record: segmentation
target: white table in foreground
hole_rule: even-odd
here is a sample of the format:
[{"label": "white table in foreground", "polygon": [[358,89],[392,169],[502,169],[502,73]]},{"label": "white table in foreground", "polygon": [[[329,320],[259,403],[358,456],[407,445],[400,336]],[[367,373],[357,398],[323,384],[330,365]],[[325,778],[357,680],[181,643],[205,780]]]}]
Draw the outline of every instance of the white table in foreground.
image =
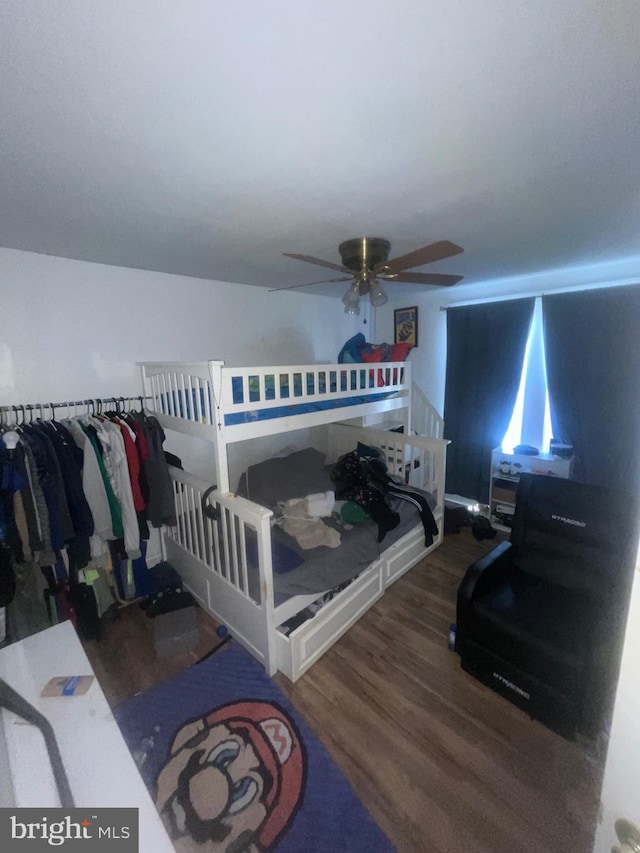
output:
[{"label": "white table in foreground", "polygon": [[[139,809],[139,851],[170,852],[174,849],[97,680],[83,696],[41,698],[40,691],[53,676],[91,675],[93,671],[72,624],[63,622],[0,650],[0,676],[49,720],[54,730],[76,806],[101,808],[114,807],[134,807]],[[18,807],[54,807],[60,804],[43,737],[37,728],[22,721],[10,712],[2,708],[0,724],[4,729],[14,804]]]}]

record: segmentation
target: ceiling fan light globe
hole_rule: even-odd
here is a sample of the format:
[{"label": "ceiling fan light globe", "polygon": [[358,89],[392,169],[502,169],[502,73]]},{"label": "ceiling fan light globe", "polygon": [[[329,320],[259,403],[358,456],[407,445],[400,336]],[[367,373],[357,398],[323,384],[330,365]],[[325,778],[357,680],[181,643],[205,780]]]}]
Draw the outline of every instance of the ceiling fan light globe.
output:
[{"label": "ceiling fan light globe", "polygon": [[373,307],[380,307],[388,302],[388,296],[384,293],[379,294],[381,295],[376,296],[372,296],[370,301]]},{"label": "ceiling fan light globe", "polygon": [[388,297],[383,288],[381,282],[377,279],[373,279],[370,285],[370,301],[373,307],[379,307],[387,303]]},{"label": "ceiling fan light globe", "polygon": [[360,310],[360,298],[359,285],[357,281],[354,281],[342,298],[342,301],[345,306],[345,313],[347,314],[358,315]]}]

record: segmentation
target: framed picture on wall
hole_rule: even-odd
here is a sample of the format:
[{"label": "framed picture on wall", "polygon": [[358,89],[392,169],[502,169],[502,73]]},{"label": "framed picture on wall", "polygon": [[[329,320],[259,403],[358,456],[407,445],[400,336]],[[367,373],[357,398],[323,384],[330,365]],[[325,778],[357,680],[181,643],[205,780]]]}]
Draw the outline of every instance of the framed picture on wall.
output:
[{"label": "framed picture on wall", "polygon": [[418,345],[418,308],[415,306],[394,310],[394,343],[411,343],[415,349]]}]

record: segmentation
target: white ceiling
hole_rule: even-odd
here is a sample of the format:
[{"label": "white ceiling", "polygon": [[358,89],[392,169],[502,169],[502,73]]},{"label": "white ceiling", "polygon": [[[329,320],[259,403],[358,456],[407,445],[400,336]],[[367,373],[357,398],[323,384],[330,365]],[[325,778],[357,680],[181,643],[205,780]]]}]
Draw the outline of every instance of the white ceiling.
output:
[{"label": "white ceiling", "polygon": [[[640,2],[629,0],[216,0],[4,0],[0,6],[0,245],[73,258],[269,287],[292,285],[325,278],[323,269],[282,257],[284,252],[300,252],[339,262],[338,243],[365,234],[389,239],[393,257],[442,238],[463,245],[465,253],[421,270],[463,274],[465,283],[559,267],[640,255]],[[329,285],[312,291],[342,295],[345,285]],[[394,285],[397,296],[416,292],[415,286]]]}]

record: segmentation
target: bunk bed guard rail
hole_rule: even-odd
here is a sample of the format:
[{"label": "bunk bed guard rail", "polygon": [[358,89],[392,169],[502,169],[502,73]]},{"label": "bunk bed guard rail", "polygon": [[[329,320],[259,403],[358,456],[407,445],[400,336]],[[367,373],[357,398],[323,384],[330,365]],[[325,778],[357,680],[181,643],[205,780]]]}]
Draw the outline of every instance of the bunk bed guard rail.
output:
[{"label": "bunk bed guard rail", "polygon": [[176,511],[176,526],[164,530],[163,542],[166,559],[179,567],[184,582],[204,607],[218,620],[234,627],[234,637],[244,646],[273,674],[276,666],[273,616],[274,604],[270,527],[271,511],[243,498],[215,491],[209,482],[175,467],[170,467]]},{"label": "bunk bed guard rail", "polygon": [[230,442],[329,423],[339,417],[338,409],[345,409],[344,417],[356,417],[374,412],[400,412],[407,433],[410,420],[411,380],[409,364],[404,362],[344,365],[328,364],[227,368],[222,360],[190,363],[156,362],[141,364],[143,388],[151,400],[149,407],[165,427],[213,442],[216,447],[220,492],[228,492],[226,452]]}]

